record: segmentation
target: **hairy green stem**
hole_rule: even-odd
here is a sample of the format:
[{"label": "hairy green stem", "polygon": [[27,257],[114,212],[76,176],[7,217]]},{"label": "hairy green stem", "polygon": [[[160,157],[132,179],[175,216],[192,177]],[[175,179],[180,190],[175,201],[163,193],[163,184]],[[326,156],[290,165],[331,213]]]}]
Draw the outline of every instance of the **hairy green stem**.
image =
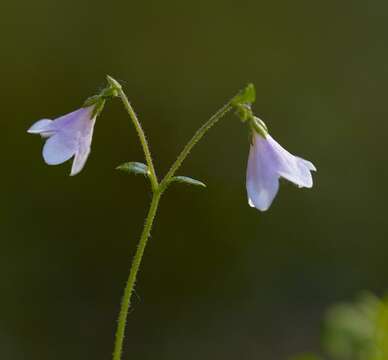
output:
[{"label": "hairy green stem", "polygon": [[115,338],[115,343],[113,355],[113,360],[121,360],[123,344],[128,313],[131,303],[131,299],[134,288],[136,282],[137,274],[139,270],[144,252],[152,227],[158,207],[161,195],[159,192],[154,192],[149,210],[146,219],[144,227],[132,264],[122,300],[121,306]]},{"label": "hairy green stem", "polygon": [[220,119],[232,109],[232,99],[220,109],[204,124],[200,127],[191,139],[185,146],[161,182],[159,187],[162,192],[166,189],[169,183],[192,149],[211,127],[217,123]]},{"label": "hairy green stem", "polygon": [[137,117],[137,116],[126,95],[122,89],[120,85],[116,86],[116,90],[118,91],[118,95],[121,99],[125,108],[127,111],[134,125],[141,143],[150,174],[149,178],[150,178],[151,185],[154,192],[158,187],[158,181],[153,162],[149,146],[143,129],[140,122]]},{"label": "hairy green stem", "polygon": [[198,130],[187,144],[179,155],[162,181],[159,184],[153,163],[148,143],[144,132],[133,108],[118,82],[112,78],[108,76],[108,81],[121,99],[127,111],[133,122],[139,137],[145,156],[148,167],[152,190],[152,199],[143,230],[132,263],[121,304],[117,328],[115,335],[115,342],[113,356],[113,360],[121,360],[123,349],[123,343],[125,335],[126,324],[132,296],[142,259],[157,211],[161,195],[167,187],[174,175],[197,142],[204,136],[206,132],[226,114],[233,108],[232,99],[218,111]]}]

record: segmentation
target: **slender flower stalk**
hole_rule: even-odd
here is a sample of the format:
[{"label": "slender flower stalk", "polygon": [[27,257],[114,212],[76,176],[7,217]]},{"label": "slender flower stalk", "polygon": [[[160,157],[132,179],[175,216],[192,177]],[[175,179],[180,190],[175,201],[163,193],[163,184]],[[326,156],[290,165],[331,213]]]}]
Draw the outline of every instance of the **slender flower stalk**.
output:
[{"label": "slender flower stalk", "polygon": [[232,109],[232,99],[220,109],[204,124],[197,131],[191,139],[186,145],[173,164],[166,175],[161,182],[160,187],[163,192],[175,174],[192,149],[201,139],[211,127],[215,125],[218,121]]},{"label": "slender flower stalk", "polygon": [[139,120],[138,119],[136,114],[121,86],[116,80],[109,76],[106,77],[111,86],[117,90],[118,94],[134,125],[138,135],[143,150],[150,174],[149,179],[150,177],[151,184],[153,191],[156,191],[158,187],[158,181],[151,154],[150,148],[146,137],[143,129]]},{"label": "slender flower stalk", "polygon": [[163,193],[174,178],[175,173],[180,167],[192,149],[213,125],[214,125],[233,108],[232,99],[212,116],[194,135],[181,152],[162,181],[159,184],[153,162],[149,146],[144,132],[134,110],[129,101],[120,84],[115,80],[108,76],[108,81],[112,87],[116,89],[119,96],[135,127],[143,149],[148,168],[148,175],[150,179],[152,191],[152,199],[143,230],[132,263],[122,299],[115,337],[115,341],[113,355],[113,360],[122,360],[123,345],[128,314],[135,285],[144,252],[149,238],[156,215],[160,199]]}]

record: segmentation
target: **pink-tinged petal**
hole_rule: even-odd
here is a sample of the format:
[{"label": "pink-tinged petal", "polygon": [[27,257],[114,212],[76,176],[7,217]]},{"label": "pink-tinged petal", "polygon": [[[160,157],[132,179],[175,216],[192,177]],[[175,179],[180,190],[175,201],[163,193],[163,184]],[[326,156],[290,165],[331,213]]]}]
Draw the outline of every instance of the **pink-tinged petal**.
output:
[{"label": "pink-tinged petal", "polygon": [[298,160],[301,160],[310,171],[317,171],[317,170],[313,163],[309,161],[299,157],[295,156]]},{"label": "pink-tinged petal", "polygon": [[278,172],[280,176],[295,184],[300,188],[311,188],[313,185],[313,179],[310,171],[305,164],[295,159],[295,163],[292,167],[288,166],[284,166],[280,168]]},{"label": "pink-tinged petal", "polygon": [[57,130],[62,130],[67,132],[71,132],[78,131],[84,128],[84,125],[87,120],[91,120],[94,106],[89,106],[91,107],[82,108],[60,117],[54,120],[54,125]]},{"label": "pink-tinged petal", "polygon": [[63,136],[60,134],[56,134],[48,139],[45,144],[43,150],[43,157],[45,162],[49,165],[57,165],[62,163],[70,159],[74,155],[77,150],[77,144],[75,139],[67,136]]},{"label": "pink-tinged petal", "polygon": [[83,168],[87,160],[91,150],[91,144],[94,127],[95,122],[95,118],[86,122],[83,130],[80,134],[80,137],[76,140],[78,140],[78,149],[75,155],[71,171],[71,176],[77,175]]},{"label": "pink-tinged petal", "polygon": [[82,152],[80,152],[76,154],[73,162],[71,171],[70,176],[74,176],[81,172],[83,168],[84,167],[91,150],[90,148]]},{"label": "pink-tinged petal", "polygon": [[268,143],[272,148],[278,159],[278,169],[277,171],[280,176],[294,183],[299,187],[303,187],[310,188],[313,186],[313,181],[311,173],[312,168],[315,169],[314,165],[306,160],[297,157],[291,154],[275,141],[272,137],[268,135],[267,137]]},{"label": "pink-tinged petal", "polygon": [[246,185],[249,205],[258,209],[258,210],[265,211],[270,207],[279,189],[279,177],[276,171],[277,169],[277,160],[268,144],[267,140],[260,135],[255,135],[253,142],[250,148],[247,171],[247,180]]},{"label": "pink-tinged petal", "polygon": [[27,131],[28,133],[33,134],[38,134],[42,136],[43,137],[48,137],[52,135],[53,135],[53,121],[50,119],[41,119],[32,125]]}]

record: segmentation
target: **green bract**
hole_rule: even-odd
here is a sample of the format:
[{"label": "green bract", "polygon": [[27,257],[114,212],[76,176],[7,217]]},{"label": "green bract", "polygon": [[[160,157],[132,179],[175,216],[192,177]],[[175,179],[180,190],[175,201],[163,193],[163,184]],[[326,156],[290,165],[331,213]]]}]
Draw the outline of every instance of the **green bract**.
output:
[{"label": "green bract", "polygon": [[143,175],[147,177],[149,176],[149,172],[148,168],[145,164],[138,162],[128,162],[122,164],[117,167],[116,168],[116,169],[124,172],[133,174],[137,175],[139,174]]},{"label": "green bract", "polygon": [[262,136],[265,137],[268,133],[268,129],[265,123],[260,119],[254,116],[251,120],[251,124],[254,130]]},{"label": "green bract", "polygon": [[253,118],[253,114],[251,108],[251,104],[255,102],[256,95],[255,92],[255,88],[253,84],[248,84],[245,88],[238,93],[231,101],[232,106],[236,109],[236,115],[244,122]]},{"label": "green bract", "polygon": [[184,183],[197,186],[206,187],[206,186],[207,185],[202,182],[192,178],[184,176],[176,176],[171,179],[171,182],[175,182]]},{"label": "green bract", "polygon": [[242,104],[251,104],[255,102],[256,97],[256,93],[254,85],[250,83],[234,97],[233,101],[233,105]]}]

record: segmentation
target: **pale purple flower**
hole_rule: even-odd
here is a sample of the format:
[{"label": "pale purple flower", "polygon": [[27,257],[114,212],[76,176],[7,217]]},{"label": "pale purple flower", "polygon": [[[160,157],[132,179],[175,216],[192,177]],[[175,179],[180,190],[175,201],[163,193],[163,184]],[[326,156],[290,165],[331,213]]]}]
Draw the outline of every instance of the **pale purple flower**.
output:
[{"label": "pale purple flower", "polygon": [[311,171],[316,171],[315,167],[311,162],[295,156],[291,154],[282,147],[268,134],[263,135],[259,134],[254,131],[252,142],[250,149],[247,170],[246,186],[247,190],[249,205],[265,212],[270,206],[274,199],[279,189],[279,179],[282,177],[294,183],[299,187],[312,188],[313,182]]},{"label": "pale purple flower", "polygon": [[43,119],[38,121],[29,128],[28,133],[40,135],[47,140],[43,148],[43,157],[45,162],[49,165],[55,165],[60,164],[68,160],[74,156],[71,172],[71,176],[78,174],[83,169],[90,152],[93,131],[96,118],[94,111],[95,106],[93,105],[88,107],[82,108],[53,120],[47,119]]}]

